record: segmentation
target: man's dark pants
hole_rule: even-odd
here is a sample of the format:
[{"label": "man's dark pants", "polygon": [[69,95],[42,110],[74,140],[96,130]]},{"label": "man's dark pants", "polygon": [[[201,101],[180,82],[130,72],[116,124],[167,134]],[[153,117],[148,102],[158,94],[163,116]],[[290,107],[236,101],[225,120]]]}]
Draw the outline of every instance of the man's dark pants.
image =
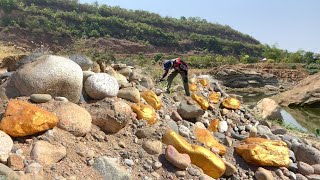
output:
[{"label": "man's dark pants", "polygon": [[167,79],[167,92],[170,92],[171,85],[173,80],[177,75],[178,74],[180,74],[183,82],[183,84],[185,91],[186,96],[190,96],[189,86],[188,79],[188,72],[186,71],[180,71],[180,72],[176,70],[175,70],[173,71],[169,74],[169,75]]}]

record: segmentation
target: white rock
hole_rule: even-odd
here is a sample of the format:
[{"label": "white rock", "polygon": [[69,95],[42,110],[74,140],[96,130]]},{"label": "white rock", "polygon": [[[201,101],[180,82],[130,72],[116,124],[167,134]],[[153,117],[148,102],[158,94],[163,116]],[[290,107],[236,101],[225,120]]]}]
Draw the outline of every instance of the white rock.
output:
[{"label": "white rock", "polygon": [[186,126],[180,125],[179,126],[179,133],[183,136],[185,137],[189,137],[190,131]]},{"label": "white rock", "polygon": [[102,99],[106,97],[112,97],[117,96],[119,89],[119,85],[116,79],[113,77],[105,73],[98,73],[91,76],[86,80],[85,85],[85,89],[87,93],[91,98],[96,99]]},{"label": "white rock", "polygon": [[228,125],[226,121],[221,121],[218,126],[218,129],[220,133],[226,132],[228,129]]},{"label": "white rock", "polygon": [[13,141],[10,136],[5,133],[6,132],[0,131],[0,156],[4,155],[8,155],[9,151],[10,153],[13,147]]}]

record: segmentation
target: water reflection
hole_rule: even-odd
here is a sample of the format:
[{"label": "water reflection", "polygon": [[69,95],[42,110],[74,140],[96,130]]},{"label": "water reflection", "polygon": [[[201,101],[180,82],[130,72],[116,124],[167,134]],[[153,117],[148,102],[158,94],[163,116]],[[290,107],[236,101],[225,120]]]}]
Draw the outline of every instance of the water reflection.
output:
[{"label": "water reflection", "polygon": [[[315,108],[295,107],[297,108],[282,107],[281,114],[283,118],[285,124],[291,126],[289,127],[294,127],[303,131],[308,131],[314,133],[315,133],[316,129],[320,129],[320,108]],[[258,93],[240,92],[230,92],[228,93],[235,94],[241,96],[242,96],[242,102],[253,107],[255,106],[257,102],[264,98],[272,96],[273,94]]]}]

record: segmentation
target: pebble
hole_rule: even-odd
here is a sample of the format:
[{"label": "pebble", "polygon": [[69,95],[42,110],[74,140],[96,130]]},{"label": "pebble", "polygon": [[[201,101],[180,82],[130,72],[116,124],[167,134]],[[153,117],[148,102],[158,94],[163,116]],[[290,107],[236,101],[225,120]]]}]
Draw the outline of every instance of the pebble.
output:
[{"label": "pebble", "polygon": [[176,173],[175,173],[177,177],[182,177],[186,176],[186,171],[176,171]]},{"label": "pebble", "polygon": [[309,175],[314,173],[314,168],[308,164],[303,162],[299,161],[297,165],[298,165],[298,173],[302,174],[303,175]]},{"label": "pebble", "polygon": [[223,160],[225,164],[226,168],[224,175],[227,176],[231,176],[235,173],[237,172],[237,168],[233,165],[225,160]]},{"label": "pebble", "polygon": [[179,125],[179,131],[180,135],[181,135],[185,137],[189,137],[190,131],[188,127],[187,129],[187,127],[183,125]]},{"label": "pebble", "polygon": [[144,141],[142,145],[143,149],[149,154],[153,155],[158,154],[160,154],[162,150],[162,142],[161,142],[157,140],[146,140],[148,141]]},{"label": "pebble", "polygon": [[316,164],[314,165],[311,166],[314,168],[314,173],[316,174],[320,174],[320,164]]},{"label": "pebble", "polygon": [[201,172],[197,169],[193,167],[188,167],[187,170],[188,173],[193,176],[197,176],[197,177],[201,175]]},{"label": "pebble", "polygon": [[258,180],[272,180],[274,179],[272,173],[269,171],[261,167],[259,167],[255,173],[255,178]]},{"label": "pebble", "polygon": [[307,178],[301,174],[297,173],[296,176],[296,180],[308,180],[308,178]]},{"label": "pebble", "polygon": [[157,170],[161,168],[162,167],[162,163],[158,161],[157,161],[153,163],[152,168],[155,170]]},{"label": "pebble", "polygon": [[218,129],[220,133],[226,132],[228,129],[228,125],[226,121],[221,121],[218,126]]},{"label": "pebble", "polygon": [[131,167],[134,165],[134,161],[130,159],[126,159],[124,160],[127,165]]}]

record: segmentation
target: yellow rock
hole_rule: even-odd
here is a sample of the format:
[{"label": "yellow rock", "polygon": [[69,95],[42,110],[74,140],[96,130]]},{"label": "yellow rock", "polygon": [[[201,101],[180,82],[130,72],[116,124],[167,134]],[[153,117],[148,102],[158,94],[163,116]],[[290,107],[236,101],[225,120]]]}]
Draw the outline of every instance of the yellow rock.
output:
[{"label": "yellow rock", "polygon": [[191,96],[193,100],[194,100],[200,105],[203,110],[207,110],[209,108],[209,104],[207,100],[206,100],[202,97],[196,94],[192,94]]},{"label": "yellow rock", "polygon": [[223,107],[230,109],[239,109],[240,107],[240,101],[238,99],[231,97],[227,98],[225,98],[222,103]]},{"label": "yellow rock", "polygon": [[208,129],[208,130],[213,132],[217,132],[219,124],[219,120],[217,119],[215,119],[211,121],[209,126]]},{"label": "yellow rock", "polygon": [[141,103],[136,103],[138,104],[133,104],[131,107],[134,113],[135,112],[137,114],[137,118],[139,119],[143,119],[147,121],[149,125],[155,124],[157,121],[156,117],[156,113],[152,106],[143,104]]},{"label": "yellow rock", "polygon": [[220,98],[220,94],[216,92],[212,92],[209,96],[209,101],[214,103],[217,104],[218,103]]},{"label": "yellow rock", "polygon": [[154,109],[159,110],[161,109],[162,105],[160,100],[156,94],[152,91],[150,90],[149,90],[142,92],[141,95],[146,101],[149,105],[151,105]]},{"label": "yellow rock", "polygon": [[189,86],[190,91],[195,92],[197,91],[197,85],[193,83],[190,83]]},{"label": "yellow rock", "polygon": [[289,159],[289,150],[287,147],[286,143],[282,141],[272,140],[254,137],[255,138],[248,138],[243,141],[243,144],[239,145],[236,149],[236,152],[240,155],[241,155],[244,160],[249,163],[252,164],[260,166],[286,167],[288,167],[290,162]]},{"label": "yellow rock", "polygon": [[215,148],[219,149],[219,155],[223,155],[222,156],[226,154],[226,147],[218,142],[211,134],[210,131],[207,130],[202,128],[196,128],[195,130],[195,134],[196,138],[199,142],[204,143],[207,147],[211,148]]},{"label": "yellow rock", "polygon": [[226,167],[223,161],[215,154],[209,150],[201,146],[189,144],[185,139],[173,131],[171,130],[167,130],[166,134],[163,136],[162,140],[165,144],[174,146],[180,153],[185,153],[189,155],[191,159],[192,164],[193,164],[201,168],[204,172],[206,174],[214,178],[218,178],[222,176],[224,174]]},{"label": "yellow rock", "polygon": [[47,111],[27,102],[22,101],[18,100],[9,100],[4,116],[0,123],[0,129],[8,134],[13,137],[21,137],[35,134],[40,132],[45,131],[56,126],[59,120],[53,113]]},{"label": "yellow rock", "polygon": [[204,86],[208,86],[209,82],[208,79],[199,79],[199,82]]}]

